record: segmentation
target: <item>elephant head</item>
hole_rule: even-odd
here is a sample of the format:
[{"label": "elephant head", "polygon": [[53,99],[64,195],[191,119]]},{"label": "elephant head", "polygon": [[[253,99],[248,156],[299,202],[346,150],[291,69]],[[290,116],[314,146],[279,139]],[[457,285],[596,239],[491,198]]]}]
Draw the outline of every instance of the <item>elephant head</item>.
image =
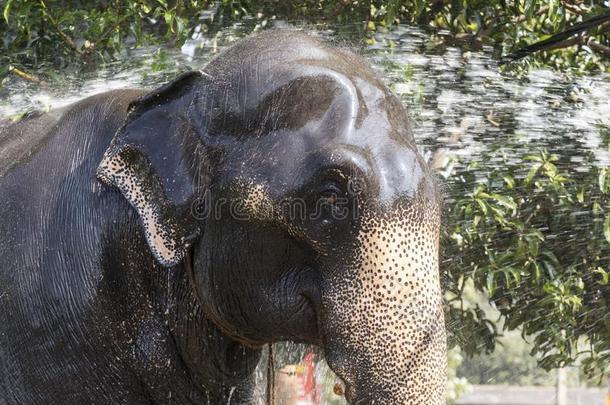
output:
[{"label": "elephant head", "polygon": [[350,403],[444,404],[446,364],[445,334],[438,269],[439,208],[438,195],[432,177],[415,144],[403,106],[375,76],[372,70],[355,54],[325,44],[305,34],[292,31],[270,31],[242,40],[211,61],[202,71],[189,73],[133,103],[126,124],[119,130],[98,169],[98,178],[118,188],[138,213],[152,253],[162,266],[184,266],[204,314],[224,333],[243,345],[256,348],[266,343],[287,340],[312,343],[322,347],[329,365],[346,383],[346,397]]}]

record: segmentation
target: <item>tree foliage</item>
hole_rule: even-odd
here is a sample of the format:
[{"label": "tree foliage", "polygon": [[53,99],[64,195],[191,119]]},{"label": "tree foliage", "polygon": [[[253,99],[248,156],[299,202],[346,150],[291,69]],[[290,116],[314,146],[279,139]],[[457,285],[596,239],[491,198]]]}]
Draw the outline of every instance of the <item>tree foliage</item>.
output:
[{"label": "tree foliage", "polygon": [[542,151],[518,158],[505,156],[501,167],[485,167],[486,158],[462,171],[456,182],[475,186],[461,196],[451,206],[445,234],[445,256],[453,259],[447,269],[447,287],[450,292],[449,319],[460,347],[470,353],[492,350],[497,336],[496,322],[486,320],[484,312],[477,306],[465,309],[462,302],[465,285],[471,281],[479,291],[484,292],[501,315],[503,328],[509,330],[521,330],[523,335],[533,341],[532,353],[541,357],[541,365],[546,369],[568,365],[579,358],[589,376],[600,376],[608,372],[610,364],[610,285],[608,272],[610,268],[610,168],[598,166],[592,157],[568,170],[559,170],[559,156]]},{"label": "tree foliage", "polygon": [[[490,1],[448,0],[365,0],[297,0],[293,1],[259,0],[145,0],[131,1],[109,0],[0,0],[0,34],[3,52],[0,61],[3,65],[14,64],[29,67],[38,66],[50,63],[57,66],[73,61],[90,62],[115,58],[126,47],[159,43],[179,45],[196,29],[215,29],[235,21],[253,20],[262,24],[274,18],[335,24],[353,24],[370,33],[397,23],[415,24],[437,30],[440,45],[456,43],[475,48],[488,44],[495,47],[497,57],[558,32],[577,22],[608,11],[608,3],[600,0],[494,0]],[[610,23],[606,23],[589,33],[575,36],[556,46],[564,51],[545,52],[533,59],[537,63],[549,63],[557,67],[576,66],[582,69],[608,69],[603,61],[610,52]]]}]

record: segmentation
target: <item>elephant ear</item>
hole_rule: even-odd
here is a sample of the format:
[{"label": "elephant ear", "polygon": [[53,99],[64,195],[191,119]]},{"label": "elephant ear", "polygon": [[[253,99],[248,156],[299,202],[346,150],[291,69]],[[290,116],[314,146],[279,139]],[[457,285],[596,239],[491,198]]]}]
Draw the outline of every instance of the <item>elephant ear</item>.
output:
[{"label": "elephant ear", "polygon": [[180,263],[189,246],[189,241],[196,232],[196,221],[190,217],[190,208],[194,198],[196,185],[201,185],[201,168],[204,158],[199,138],[189,119],[203,78],[200,72],[188,72],[170,83],[142,97],[131,104],[125,123],[118,131],[97,169],[97,177],[106,184],[116,187],[136,210],[143,226],[147,242],[156,259],[164,266],[171,266]]}]

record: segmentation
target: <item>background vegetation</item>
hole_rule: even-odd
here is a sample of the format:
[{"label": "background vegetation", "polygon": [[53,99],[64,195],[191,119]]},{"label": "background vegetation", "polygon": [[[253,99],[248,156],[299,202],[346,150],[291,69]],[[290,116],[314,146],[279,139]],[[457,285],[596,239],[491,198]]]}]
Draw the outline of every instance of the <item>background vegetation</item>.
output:
[{"label": "background vegetation", "polygon": [[[559,32],[575,23],[609,11],[607,1],[595,0],[389,0],[300,0],[290,1],[268,0],[139,0],[133,1],[111,0],[0,0],[0,37],[3,46],[0,62],[5,75],[12,65],[18,74],[32,68],[43,66],[61,67],[76,61],[84,64],[115,59],[125,48],[149,44],[163,44],[169,46],[179,46],[195,31],[214,30],[237,21],[253,20],[263,25],[270,19],[286,19],[294,21],[351,25],[366,35],[398,23],[404,23],[428,28],[436,32],[439,47],[445,44],[458,44],[476,49],[488,44],[493,47],[498,57]],[[530,63],[544,63],[559,67],[575,66],[583,70],[608,70],[606,59],[610,53],[610,21],[585,34],[572,37],[554,46],[561,51],[544,52],[529,59]]]},{"label": "background vegetation", "polygon": [[[543,151],[518,157],[503,156],[503,166],[480,167],[491,160],[490,156],[478,159],[453,180],[473,188],[449,206],[450,213],[445,231],[444,256],[455,258],[446,269],[447,287],[450,292],[449,320],[460,326],[456,343],[469,354],[493,350],[498,333],[497,325],[506,330],[518,330],[533,343],[531,354],[541,357],[540,365],[544,368],[565,367],[579,358],[587,376],[602,378],[610,369],[610,287],[608,270],[610,266],[610,169],[595,164],[592,156],[577,165],[564,165],[565,170],[558,169],[559,156]],[[502,323],[489,319],[478,303],[473,303],[464,295],[469,283],[484,293],[501,315]],[[607,131],[607,127],[600,124],[600,130]]]}]

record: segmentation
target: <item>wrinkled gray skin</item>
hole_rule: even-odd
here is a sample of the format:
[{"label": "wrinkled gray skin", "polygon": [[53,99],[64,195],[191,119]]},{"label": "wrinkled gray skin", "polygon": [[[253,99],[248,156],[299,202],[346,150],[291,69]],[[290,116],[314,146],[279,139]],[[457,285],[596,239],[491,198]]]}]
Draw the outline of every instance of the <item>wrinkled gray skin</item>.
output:
[{"label": "wrinkled gray skin", "polygon": [[200,72],[191,72],[146,95],[138,91],[115,91],[89,98],[58,114],[33,117],[0,130],[0,325],[0,404],[47,403],[160,403],[235,404],[252,402],[253,374],[264,343],[289,340],[320,345],[332,369],[346,382],[346,399],[353,404],[444,404],[445,374],[445,337],[438,273],[439,216],[436,189],[414,143],[403,107],[359,57],[297,32],[273,31],[246,38],[224,52]]}]

